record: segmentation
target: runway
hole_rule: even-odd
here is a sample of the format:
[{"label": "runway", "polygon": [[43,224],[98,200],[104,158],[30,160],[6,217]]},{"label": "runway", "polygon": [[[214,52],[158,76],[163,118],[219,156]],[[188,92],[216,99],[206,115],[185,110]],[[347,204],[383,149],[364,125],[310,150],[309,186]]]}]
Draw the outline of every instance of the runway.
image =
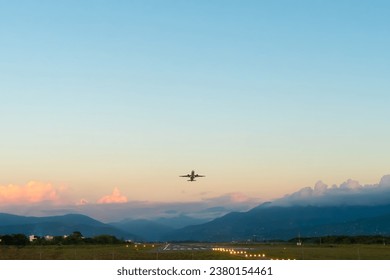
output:
[{"label": "runway", "polygon": [[213,247],[205,244],[176,244],[168,243],[160,250],[165,251],[201,251],[212,250]]}]

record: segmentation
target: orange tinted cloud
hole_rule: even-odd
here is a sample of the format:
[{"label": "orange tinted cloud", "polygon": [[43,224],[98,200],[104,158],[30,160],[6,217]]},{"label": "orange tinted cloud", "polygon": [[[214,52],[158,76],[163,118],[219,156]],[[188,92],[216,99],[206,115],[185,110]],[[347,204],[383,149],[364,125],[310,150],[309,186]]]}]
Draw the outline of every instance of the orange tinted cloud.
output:
[{"label": "orange tinted cloud", "polygon": [[112,194],[104,196],[97,201],[97,203],[101,204],[120,203],[124,203],[128,202],[128,200],[126,196],[121,195],[121,194],[118,188],[114,188]]},{"label": "orange tinted cloud", "polygon": [[61,194],[63,191],[63,189],[54,188],[51,183],[47,183],[36,181],[29,181],[26,185],[22,186],[18,185],[10,184],[6,186],[0,186],[0,203],[5,204],[14,204],[33,203],[37,203],[47,201],[54,202],[56,203],[61,202]]},{"label": "orange tinted cloud", "polygon": [[238,193],[233,193],[229,194],[230,196],[231,201],[234,203],[240,203],[250,200],[250,198],[246,195],[242,193],[240,193],[236,192]]}]

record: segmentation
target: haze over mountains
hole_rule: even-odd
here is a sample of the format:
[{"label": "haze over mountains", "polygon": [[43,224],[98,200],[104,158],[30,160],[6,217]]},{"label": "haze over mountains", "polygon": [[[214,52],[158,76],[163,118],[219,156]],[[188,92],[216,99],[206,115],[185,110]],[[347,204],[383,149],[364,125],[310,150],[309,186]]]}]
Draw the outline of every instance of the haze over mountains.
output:
[{"label": "haze over mountains", "polygon": [[309,237],[333,235],[386,235],[390,234],[390,205],[372,206],[290,206],[284,207],[265,204],[243,213],[236,212],[228,214],[205,224],[186,227],[176,231],[164,237],[165,239],[182,241],[189,240],[221,242],[221,241],[258,240],[273,240],[278,239],[287,240],[299,236],[305,236]]},{"label": "haze over mountains", "polygon": [[[292,194],[268,203],[264,203],[247,211],[233,211],[213,219],[209,216],[195,217],[178,212],[169,212],[170,216],[156,216],[155,218],[141,219],[129,213],[127,219],[109,223],[103,223],[82,215],[63,215],[47,217],[30,217],[0,214],[0,234],[17,233],[44,235],[59,235],[68,234],[74,231],[79,231],[86,236],[92,236],[102,234],[111,234],[120,238],[150,241],[167,241],[171,240],[182,241],[190,240],[195,241],[216,241],[288,239],[299,236],[350,235],[390,235],[390,175],[385,175],[378,184],[361,186],[357,181],[349,180],[339,186],[329,187],[320,181],[313,187],[304,188]],[[218,208],[210,210],[222,211]]]},{"label": "haze over mountains", "polygon": [[[187,217],[183,217],[175,226],[171,219],[141,220],[128,220],[109,224],[105,224],[83,215],[71,215],[47,217],[29,217],[6,214],[0,214],[0,235],[4,234],[21,233],[28,235],[34,234],[40,236],[50,235],[57,236],[68,235],[75,231],[80,231],[86,238],[104,234],[114,235],[118,238],[140,241],[205,241],[212,242],[254,240],[273,240],[277,239],[288,240],[299,235],[308,237],[334,235],[390,235],[390,204],[377,206],[273,206],[269,202],[246,212],[233,212],[208,222],[204,222]],[[181,226],[190,222],[194,224],[182,227]]]}]

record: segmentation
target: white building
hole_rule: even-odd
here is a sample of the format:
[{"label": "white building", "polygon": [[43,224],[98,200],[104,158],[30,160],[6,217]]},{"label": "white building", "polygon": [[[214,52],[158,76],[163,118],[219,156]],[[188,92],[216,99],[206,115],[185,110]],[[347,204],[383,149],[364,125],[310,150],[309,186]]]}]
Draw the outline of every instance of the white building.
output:
[{"label": "white building", "polygon": [[29,235],[29,241],[32,242],[35,240],[37,240],[37,236],[33,235]]},{"label": "white building", "polygon": [[48,241],[50,241],[54,239],[54,237],[50,235],[46,235],[45,237],[44,235],[44,239]]}]

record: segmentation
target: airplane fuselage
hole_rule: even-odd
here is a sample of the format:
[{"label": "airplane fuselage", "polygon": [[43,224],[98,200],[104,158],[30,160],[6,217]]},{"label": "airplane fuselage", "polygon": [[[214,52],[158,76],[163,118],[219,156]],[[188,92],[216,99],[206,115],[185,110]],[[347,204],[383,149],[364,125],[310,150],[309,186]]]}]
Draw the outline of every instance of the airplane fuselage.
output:
[{"label": "airplane fuselage", "polygon": [[195,175],[195,174],[194,170],[192,170],[190,178],[190,181],[194,181]]},{"label": "airplane fuselage", "polygon": [[198,177],[204,177],[206,176],[202,175],[195,174],[195,172],[193,169],[190,174],[179,176],[182,177],[186,177],[190,179],[186,181],[196,181],[195,178]]}]

